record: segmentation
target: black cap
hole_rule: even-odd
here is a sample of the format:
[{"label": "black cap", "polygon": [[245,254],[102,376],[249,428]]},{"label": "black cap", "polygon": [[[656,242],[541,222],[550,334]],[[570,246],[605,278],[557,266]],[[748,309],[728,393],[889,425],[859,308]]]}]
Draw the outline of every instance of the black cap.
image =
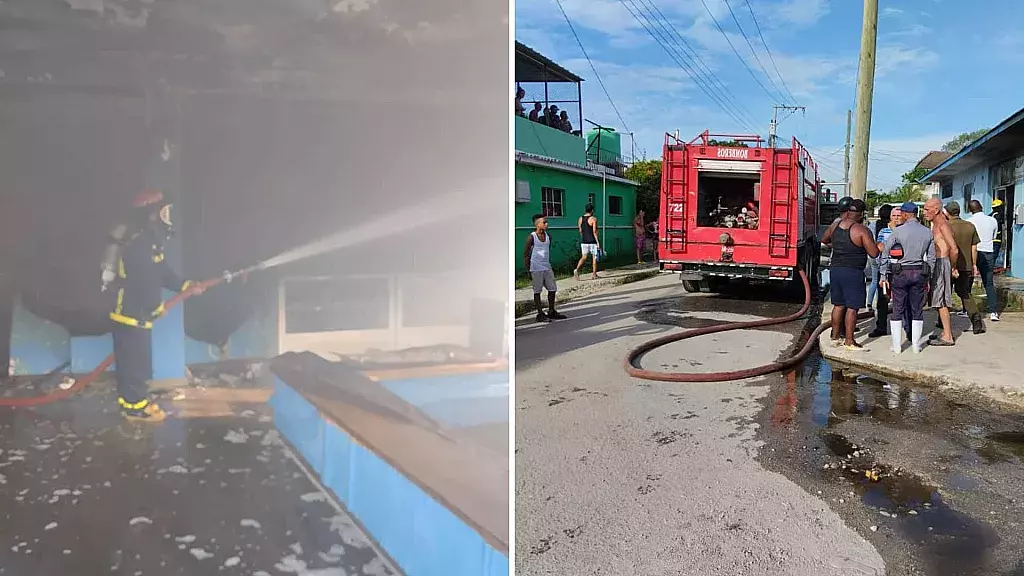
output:
[{"label": "black cap", "polygon": [[838,201],[838,208],[840,212],[844,212],[848,211],[853,201],[852,197],[847,196],[842,198]]},{"label": "black cap", "polygon": [[849,206],[848,210],[854,212],[861,213],[865,212],[867,208],[865,202],[861,199],[853,199]]}]

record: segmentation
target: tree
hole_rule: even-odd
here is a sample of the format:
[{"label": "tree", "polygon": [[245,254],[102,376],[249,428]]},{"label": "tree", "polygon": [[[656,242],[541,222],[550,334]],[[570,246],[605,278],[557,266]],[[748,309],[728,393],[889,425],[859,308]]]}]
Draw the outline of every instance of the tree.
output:
[{"label": "tree", "polygon": [[867,190],[864,199],[869,211],[873,211],[878,207],[885,204],[901,204],[908,201],[917,202],[924,200],[924,186],[918,182],[929,171],[922,168],[915,168],[903,174],[901,178],[902,184],[886,193],[875,190]]},{"label": "tree", "polygon": [[942,151],[955,154],[972,142],[986,133],[989,129],[979,129],[974,131],[963,133],[952,139],[946,143],[941,147]]},{"label": "tree", "polygon": [[637,191],[636,207],[645,211],[649,219],[655,219],[659,214],[661,178],[662,170],[662,160],[642,160],[634,162],[625,172],[626,178],[639,183]]}]

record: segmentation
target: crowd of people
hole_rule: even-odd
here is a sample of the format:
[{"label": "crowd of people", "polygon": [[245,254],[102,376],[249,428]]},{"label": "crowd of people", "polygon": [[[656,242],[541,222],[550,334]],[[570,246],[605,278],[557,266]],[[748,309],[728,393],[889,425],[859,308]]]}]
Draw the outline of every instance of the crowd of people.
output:
[{"label": "crowd of people", "polygon": [[516,115],[525,117],[534,122],[560,130],[564,132],[579,135],[579,131],[574,131],[572,124],[566,111],[560,111],[557,105],[544,106],[542,102],[534,102],[532,110],[527,114],[523,101],[525,97],[525,90],[521,87],[517,89],[515,100],[514,111]]},{"label": "crowd of people", "polygon": [[[913,352],[919,353],[925,343],[932,346],[955,346],[952,330],[953,293],[962,301],[963,309],[959,314],[970,319],[973,334],[984,334],[986,328],[972,290],[976,278],[984,285],[990,321],[999,321],[993,274],[996,269],[1001,226],[996,217],[985,214],[979,201],[971,200],[967,207],[971,214],[967,219],[961,218],[961,206],[955,201],[943,206],[938,198],[928,199],[921,212],[929,227],[918,220],[918,204],[907,201],[900,206],[884,205],[873,230],[864,224],[866,206],[863,200],[846,197],[839,201],[840,215],[823,234],[822,242],[833,247],[830,272],[832,311],[832,343],[853,350],[864,350],[854,337],[858,312],[866,307],[876,312],[876,325],[869,338],[891,337],[893,353],[901,353],[905,333]],[[937,331],[923,341],[925,307],[938,310]],[[869,288],[864,274],[872,280]]]}]

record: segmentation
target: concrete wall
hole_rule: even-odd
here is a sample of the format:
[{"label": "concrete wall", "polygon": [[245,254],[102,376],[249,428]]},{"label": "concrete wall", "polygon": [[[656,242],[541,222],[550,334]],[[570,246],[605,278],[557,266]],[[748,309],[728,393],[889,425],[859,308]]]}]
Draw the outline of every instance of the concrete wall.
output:
[{"label": "concrete wall", "polygon": [[515,116],[515,150],[561,160],[582,166],[586,166],[586,142],[583,138],[531,121],[527,118]]},{"label": "concrete wall", "polygon": [[[992,180],[992,172],[995,166],[989,165],[975,167],[955,176],[953,180],[953,194],[951,198],[943,198],[944,202],[955,200],[965,209],[966,202],[964,191],[964,186],[969,183],[974,183],[971,199],[979,200],[988,214],[994,195]],[[1008,275],[1015,278],[1024,278],[1024,226],[1013,223],[1013,206],[1007,206],[1007,232],[1012,234],[1012,243],[1013,247],[1009,267]],[[1024,204],[1024,178],[1015,183],[1014,202],[1018,205]]]},{"label": "concrete wall", "polygon": [[[346,330],[344,318],[330,329],[318,330],[304,330],[288,323],[288,289],[308,279],[290,278],[281,283],[276,329],[279,353],[309,351],[332,361],[339,355],[359,355],[372,350],[390,351],[443,344],[467,347],[470,343],[470,301],[475,298],[493,298],[495,293],[484,286],[470,281],[474,271],[468,270],[453,273],[439,274],[389,274],[348,276],[342,275],[331,276],[329,280],[344,283],[348,278],[355,282],[366,282],[376,286],[374,297],[379,298],[386,311],[382,322],[372,327],[355,327]],[[360,303],[357,298],[342,295],[338,299],[350,301],[356,306],[371,307],[372,303]],[[321,316],[326,316],[328,311],[324,310]]]},{"label": "concrete wall", "polygon": [[993,195],[990,183],[989,166],[979,166],[966,171],[958,175],[953,178],[953,194],[952,198],[943,198],[944,203],[952,199],[961,204],[961,208],[965,208],[964,188],[968,183],[973,183],[972,199],[978,199],[986,208],[990,205]]}]

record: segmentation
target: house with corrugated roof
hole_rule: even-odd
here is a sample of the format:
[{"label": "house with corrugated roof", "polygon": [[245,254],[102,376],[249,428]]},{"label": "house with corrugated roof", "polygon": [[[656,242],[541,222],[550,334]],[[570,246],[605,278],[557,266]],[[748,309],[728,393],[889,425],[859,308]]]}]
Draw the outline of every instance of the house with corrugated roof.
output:
[{"label": "house with corrugated roof", "polygon": [[[921,182],[938,188],[938,196],[944,203],[954,199],[964,207],[972,200],[979,200],[987,213],[991,211],[996,200],[1004,205],[1005,215],[1002,256],[996,266],[1006,266],[1008,276],[1024,277],[1024,107],[956,153],[948,156],[921,178]],[[1015,245],[1022,246],[1018,251],[1014,249]]]}]

